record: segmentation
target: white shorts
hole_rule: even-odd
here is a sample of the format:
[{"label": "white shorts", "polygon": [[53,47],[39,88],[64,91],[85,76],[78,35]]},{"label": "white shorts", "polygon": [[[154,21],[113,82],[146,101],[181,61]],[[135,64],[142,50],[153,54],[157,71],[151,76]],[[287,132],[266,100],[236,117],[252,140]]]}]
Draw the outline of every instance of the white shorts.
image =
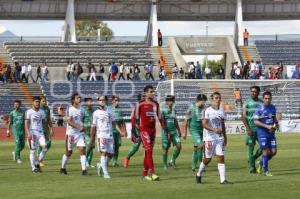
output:
[{"label": "white shorts", "polygon": [[111,154],[114,154],[114,144],[113,139],[101,138],[97,138],[97,147],[99,152],[103,152]]},{"label": "white shorts", "polygon": [[30,150],[34,150],[37,148],[35,147],[42,146],[46,146],[46,142],[44,134],[32,134],[31,137],[30,141],[28,138],[27,143],[28,145]]},{"label": "white shorts", "polygon": [[215,155],[218,156],[224,156],[225,149],[224,144],[224,140],[214,140],[210,141],[206,141],[204,142],[205,146],[205,150],[204,148],[205,154],[205,158],[213,158],[211,157]]},{"label": "white shorts", "polygon": [[79,134],[73,135],[66,135],[66,140],[65,138],[66,146],[67,151],[72,151],[75,145],[77,146],[75,147],[83,147],[87,146],[85,144],[85,138],[83,133]]}]

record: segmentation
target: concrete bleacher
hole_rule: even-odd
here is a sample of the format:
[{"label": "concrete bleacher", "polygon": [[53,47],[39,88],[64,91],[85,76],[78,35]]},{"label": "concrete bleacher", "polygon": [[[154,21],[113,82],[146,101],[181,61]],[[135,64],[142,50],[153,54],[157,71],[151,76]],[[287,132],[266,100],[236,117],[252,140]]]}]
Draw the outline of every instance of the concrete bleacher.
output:
[{"label": "concrete bleacher", "polygon": [[[65,67],[68,61],[72,61],[75,63],[79,62],[83,67],[83,68],[87,73],[86,65],[91,61],[95,66],[98,71],[100,63],[107,67],[105,71],[108,72],[108,67],[110,62],[114,62],[118,63],[121,62],[127,64],[137,64],[138,66],[143,66],[151,60],[157,66],[157,61],[151,57],[151,48],[146,43],[138,42],[80,42],[76,43],[62,42],[6,42],[4,45],[6,49],[10,54],[12,60],[21,63],[29,62],[34,65],[41,64],[46,62],[50,71],[50,79],[54,80],[66,78],[65,71]],[[158,74],[158,69],[156,69],[155,74]],[[56,73],[52,72],[54,67]],[[141,67],[139,68],[143,71]]]},{"label": "concrete bleacher", "polygon": [[297,65],[300,61],[300,41],[284,41],[266,40],[263,40],[259,41],[255,41],[255,44],[264,65],[274,65],[281,61],[286,65]]},{"label": "concrete bleacher", "polygon": [[137,96],[139,93],[143,93],[143,90],[146,85],[151,84],[155,89],[157,85],[157,82],[147,81],[137,81],[133,82],[125,81],[121,81],[87,82],[75,82],[59,81],[61,82],[46,83],[42,83],[41,86],[43,93],[46,97],[48,101],[49,105],[53,111],[54,115],[57,115],[57,106],[62,105],[65,110],[71,103],[70,98],[73,93],[77,92],[82,96],[82,102],[84,98],[89,97],[94,98],[94,105],[95,109],[98,105],[97,99],[100,95],[104,95],[108,96],[110,102],[113,95],[119,96],[121,100],[120,105],[124,113],[125,119],[129,119],[132,109],[137,101]]}]

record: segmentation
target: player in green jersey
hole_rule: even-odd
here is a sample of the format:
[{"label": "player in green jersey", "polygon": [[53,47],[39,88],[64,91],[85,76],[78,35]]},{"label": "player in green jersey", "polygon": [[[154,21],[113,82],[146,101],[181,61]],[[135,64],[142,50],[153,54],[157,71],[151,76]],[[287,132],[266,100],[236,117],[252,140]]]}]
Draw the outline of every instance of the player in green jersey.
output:
[{"label": "player in green jersey", "polygon": [[251,88],[250,86],[251,97],[247,99],[243,107],[243,114],[241,119],[244,124],[246,128],[247,133],[246,138],[246,144],[248,147],[248,160],[249,172],[252,173],[256,173],[255,161],[262,153],[262,151],[259,147],[254,154],[254,151],[257,139],[257,131],[256,126],[254,122],[253,116],[255,112],[257,107],[258,107],[262,104],[262,100],[258,98],[260,92],[260,88],[257,86],[252,86]]},{"label": "player in green jersey", "polygon": [[[53,135],[52,124],[51,116],[49,107],[47,105],[46,97],[42,96],[39,98],[41,99],[40,104],[40,111],[41,109],[44,113],[46,118],[47,119],[43,120],[43,130],[46,141],[47,149],[47,153],[51,147],[52,142],[51,140]],[[42,150],[41,146],[39,146],[38,149],[38,154],[40,154]],[[42,161],[41,163],[40,161],[40,166],[43,167],[45,163]]]},{"label": "player in green jersey", "polygon": [[[129,150],[127,155],[124,159],[123,167],[128,168],[130,159],[139,149],[140,146],[142,142],[139,136],[140,133],[139,132],[138,126],[132,126],[132,131],[131,129],[132,135],[131,135],[133,143],[133,144],[131,148]],[[145,94],[143,93],[138,95],[138,102],[144,101],[145,99]],[[132,112],[131,116],[131,120],[135,119],[135,113],[136,107],[135,107]],[[138,122],[135,123],[138,124]],[[136,135],[133,135],[134,134]]]},{"label": "player in green jersey", "polygon": [[93,111],[93,102],[92,98],[85,98],[84,100],[85,104],[84,113],[83,123],[85,130],[85,142],[87,147],[86,148],[86,160],[87,158],[86,166],[88,167],[93,167],[91,168],[95,167],[92,165],[93,153],[94,146],[95,144],[90,147],[89,145],[90,141],[91,126]]},{"label": "player in green jersey", "polygon": [[172,143],[175,147],[172,158],[169,163],[169,166],[171,166],[176,169],[176,160],[180,153],[181,149],[181,143],[180,139],[181,135],[181,131],[176,117],[175,107],[174,105],[175,101],[175,97],[171,95],[168,95],[165,100],[166,104],[161,107],[161,112],[162,116],[166,122],[167,128],[170,132],[166,132],[162,128],[161,133],[162,142],[163,154],[162,156],[163,160],[163,164],[165,171],[168,167],[168,162],[167,164],[168,155],[168,151]]},{"label": "player in green jersey", "polygon": [[192,157],[192,171],[196,170],[197,165],[199,165],[202,160],[203,149],[203,134],[202,117],[202,113],[207,99],[206,95],[200,93],[197,97],[196,102],[189,107],[186,113],[185,124],[185,128],[183,139],[186,139],[188,130],[190,133],[193,141],[194,147],[194,149]]},{"label": "player in green jersey", "polygon": [[20,152],[24,149],[25,143],[25,128],[24,124],[25,118],[25,113],[20,109],[21,103],[21,101],[19,100],[15,100],[14,105],[14,109],[9,115],[9,121],[7,131],[7,137],[10,137],[11,133],[11,127],[13,127],[13,132],[14,140],[16,147],[14,152],[12,152],[13,156],[13,160],[20,164],[21,162],[22,164]]},{"label": "player in green jersey", "polygon": [[121,145],[121,136],[127,137],[126,127],[125,123],[123,119],[122,111],[119,105],[120,99],[120,98],[116,96],[112,96],[112,104],[111,109],[113,113],[114,116],[113,129],[114,149],[114,153],[112,159],[112,166],[114,167],[118,166],[118,162],[117,164],[119,153],[119,148]]}]

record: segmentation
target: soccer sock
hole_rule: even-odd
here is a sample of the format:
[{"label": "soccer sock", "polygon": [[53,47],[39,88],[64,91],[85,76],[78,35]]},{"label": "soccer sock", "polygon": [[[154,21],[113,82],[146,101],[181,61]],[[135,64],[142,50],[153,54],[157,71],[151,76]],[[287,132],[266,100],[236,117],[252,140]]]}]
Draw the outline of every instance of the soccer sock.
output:
[{"label": "soccer sock", "polygon": [[93,148],[88,149],[90,150],[90,151],[88,158],[87,156],[88,160],[89,165],[91,165],[93,157]]},{"label": "soccer sock", "polygon": [[196,165],[197,165],[201,164],[199,163],[202,162],[202,155],[203,157],[202,153],[202,149],[198,148],[197,149],[197,161]]},{"label": "soccer sock", "polygon": [[101,156],[101,165],[103,173],[106,175],[108,174],[107,166],[108,164],[108,157],[106,156]]},{"label": "soccer sock", "polygon": [[64,154],[63,153],[62,162],[61,168],[65,169],[69,158]]},{"label": "soccer sock", "polygon": [[33,171],[35,168],[35,150],[30,150],[30,157],[29,155],[30,163]]},{"label": "soccer sock", "polygon": [[133,144],[128,153],[127,158],[129,159],[138,151],[140,144],[141,143],[137,143]]},{"label": "soccer sock", "polygon": [[167,167],[167,156],[168,156],[165,152],[162,156],[163,162],[164,167]]},{"label": "soccer sock", "polygon": [[197,156],[197,151],[194,150],[193,152],[192,159],[192,168],[196,168],[197,163],[198,159],[197,160],[198,154]]},{"label": "soccer sock", "polygon": [[49,150],[50,149],[52,144],[51,140],[47,140],[49,141],[46,141],[47,150]]},{"label": "soccer sock", "polygon": [[260,148],[259,147],[256,151],[255,156],[254,154],[254,158],[255,160],[262,155],[262,149]]},{"label": "soccer sock", "polygon": [[175,150],[173,152],[172,160],[174,164],[176,163],[176,159],[177,159],[180,153],[180,149],[179,151],[176,147]]},{"label": "soccer sock", "polygon": [[201,176],[203,172],[203,171],[205,168],[205,164],[202,162],[201,161],[199,168],[198,173],[197,171],[197,176]]},{"label": "soccer sock", "polygon": [[225,164],[221,163],[218,163],[218,168],[220,176],[220,181],[221,183],[225,181]]},{"label": "soccer sock", "polygon": [[115,149],[114,154],[112,160],[112,164],[116,164],[118,159],[119,153],[119,146],[115,146]]},{"label": "soccer sock", "polygon": [[268,159],[269,161],[268,155],[263,155],[262,158],[262,164],[264,173],[268,171]]},{"label": "soccer sock", "polygon": [[148,166],[150,175],[154,174],[154,164],[152,156],[152,149],[148,149],[150,150],[146,150],[146,153],[148,153],[147,158]]},{"label": "soccer sock", "polygon": [[39,155],[39,160],[38,158],[39,162],[40,162],[44,160],[45,156],[47,151],[42,149],[42,150]]},{"label": "soccer sock", "polygon": [[80,159],[82,170],[86,170],[86,156],[84,155],[80,155]]},{"label": "soccer sock", "polygon": [[20,159],[20,154],[21,150],[20,146],[16,146],[15,152],[16,160]]},{"label": "soccer sock", "polygon": [[142,176],[147,176],[148,174],[148,169],[147,158],[148,154],[146,152],[145,150],[144,157],[143,165],[144,165]]}]

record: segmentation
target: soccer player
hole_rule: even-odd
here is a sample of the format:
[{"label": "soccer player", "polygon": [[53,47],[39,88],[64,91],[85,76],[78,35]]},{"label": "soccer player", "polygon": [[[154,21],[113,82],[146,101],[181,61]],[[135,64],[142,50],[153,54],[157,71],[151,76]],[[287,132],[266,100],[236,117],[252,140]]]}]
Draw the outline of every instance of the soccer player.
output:
[{"label": "soccer player", "polygon": [[15,100],[14,105],[14,109],[9,115],[9,121],[7,131],[7,137],[10,137],[11,133],[10,130],[12,126],[13,128],[13,132],[14,140],[16,147],[14,152],[12,152],[14,162],[15,161],[17,161],[18,164],[22,163],[21,156],[21,152],[24,148],[25,144],[25,134],[24,123],[25,115],[23,111],[21,109],[21,101],[19,100]]},{"label": "soccer player", "polygon": [[278,121],[276,117],[276,110],[275,105],[271,104],[272,98],[272,94],[268,91],[267,91],[263,93],[263,103],[260,107],[256,109],[256,111],[254,115],[254,121],[256,125],[257,129],[258,137],[259,144],[262,149],[263,154],[260,163],[258,167],[257,172],[261,174],[263,168],[263,175],[267,176],[271,176],[273,175],[269,172],[268,165],[268,161],[270,160],[276,155],[277,151],[275,132],[278,127]]},{"label": "soccer player", "polygon": [[85,148],[84,133],[86,129],[84,127],[83,123],[84,111],[80,104],[81,102],[81,98],[79,94],[78,93],[74,93],[71,97],[71,102],[72,104],[67,111],[67,122],[66,139],[65,144],[66,142],[66,150],[62,158],[62,163],[60,171],[61,174],[66,175],[67,175],[66,165],[67,165],[68,160],[72,154],[72,152],[75,145],[79,150],[80,154],[80,158],[82,173],[85,177],[88,173],[86,169],[86,161]]},{"label": "soccer player", "polygon": [[113,123],[114,119],[113,114],[110,109],[108,109],[106,104],[108,100],[106,96],[101,96],[98,98],[99,104],[99,108],[93,114],[90,145],[93,146],[95,138],[95,135],[97,135],[97,146],[98,150],[100,153],[100,163],[97,163],[97,169],[99,177],[103,172],[103,177],[106,179],[110,179],[110,176],[108,172],[108,163],[110,159],[111,159],[114,152],[114,143],[112,128]]},{"label": "soccer player", "polygon": [[[43,121],[43,128],[44,134],[46,141],[47,150],[48,152],[51,147],[51,139],[53,136],[52,123],[50,114],[50,110],[48,106],[47,107],[47,102],[45,97],[43,96],[39,98],[41,99],[40,103],[40,110],[42,110],[43,111],[46,118]],[[41,167],[45,166],[44,165],[44,161],[41,161],[40,164]],[[38,149],[38,153],[39,153],[43,150],[42,149],[40,146]]]},{"label": "soccer player", "polygon": [[112,131],[113,131],[114,147],[114,153],[112,159],[112,166],[114,167],[118,166],[117,162],[119,154],[119,148],[121,145],[121,136],[127,137],[125,122],[124,122],[121,108],[119,106],[120,98],[116,96],[112,96],[112,106],[110,107],[114,116],[114,123]]},{"label": "soccer player", "polygon": [[254,155],[255,144],[256,146],[256,141],[258,141],[257,136],[257,130],[256,126],[254,122],[253,116],[257,108],[261,106],[262,104],[262,100],[258,98],[260,92],[260,88],[257,86],[253,86],[249,88],[251,93],[250,95],[251,97],[247,99],[243,107],[243,114],[241,119],[244,124],[246,128],[247,133],[246,138],[246,144],[248,147],[248,160],[249,172],[252,173],[256,173],[255,160],[259,157],[261,156],[262,152],[261,148],[258,148]]},{"label": "soccer player", "polygon": [[85,136],[86,154],[87,161],[86,163],[87,167],[93,167],[91,168],[95,167],[92,165],[93,153],[94,146],[90,147],[89,145],[90,141],[91,128],[93,109],[93,102],[92,98],[85,98],[84,100],[85,104],[84,115],[83,123],[85,130]]},{"label": "soccer player", "polygon": [[144,90],[146,96],[145,100],[139,103],[136,108],[135,112],[135,116],[136,120],[133,120],[133,127],[137,119],[140,132],[140,136],[145,150],[144,163],[144,168],[142,173],[143,179],[151,181],[155,181],[159,180],[159,176],[155,174],[154,167],[153,158],[152,156],[156,132],[155,126],[156,122],[156,118],[158,118],[161,124],[162,128],[164,128],[165,132],[169,133],[164,121],[161,116],[159,105],[154,99],[155,91],[151,85],[147,85]]},{"label": "soccer player", "polygon": [[[32,108],[26,111],[25,118],[25,129],[27,136],[28,145],[30,150],[30,157],[29,155],[30,163],[32,168],[32,172],[35,173],[41,172],[40,165],[39,163],[43,161],[45,157],[47,150],[46,140],[45,139],[43,127],[43,122],[45,122],[46,117],[44,113],[45,112],[40,109],[40,97],[33,97]],[[42,149],[39,155],[38,159],[36,159],[35,154],[36,150],[39,145]]]},{"label": "soccer player", "polygon": [[166,102],[165,106],[161,106],[161,113],[163,118],[166,123],[167,128],[170,132],[166,132],[163,128],[161,131],[163,154],[162,156],[163,160],[164,169],[167,170],[168,166],[167,160],[168,158],[168,151],[172,143],[175,147],[172,158],[169,163],[169,165],[176,169],[176,160],[180,153],[181,149],[181,143],[180,139],[181,135],[181,131],[176,117],[174,102],[175,104],[175,97],[171,95],[168,95],[165,100]]},{"label": "soccer player", "polygon": [[[131,125],[132,123],[131,130],[131,139],[133,143],[133,144],[124,160],[123,166],[126,168],[128,168],[130,160],[131,157],[138,151],[140,146],[142,142],[140,137],[140,133],[138,128],[137,121],[133,122],[133,120],[136,120],[135,116],[136,112],[135,114],[136,107],[132,110],[131,117]],[[138,102],[144,101],[145,99],[145,94],[143,93],[138,95]],[[136,106],[139,104],[137,102],[137,104]],[[135,124],[137,125],[134,125]]]},{"label": "soccer player", "polygon": [[226,180],[225,176],[225,166],[224,155],[225,147],[227,143],[227,139],[225,125],[225,115],[224,110],[220,107],[221,99],[221,94],[215,91],[211,96],[211,106],[204,111],[204,117],[202,122],[204,129],[204,145],[205,157],[200,164],[199,169],[196,175],[196,183],[202,183],[202,177],[204,169],[208,165],[211,160],[213,155],[216,155],[218,164],[218,168],[220,177],[220,184],[232,184]]},{"label": "soccer player", "polygon": [[203,152],[203,134],[202,117],[202,113],[204,108],[205,102],[206,104],[207,99],[206,95],[200,93],[197,97],[196,102],[189,107],[186,113],[185,120],[185,128],[184,135],[183,139],[186,139],[187,135],[188,130],[189,131],[192,137],[193,142],[194,146],[194,149],[192,157],[192,171],[196,171],[196,166],[199,165],[202,160]]}]

